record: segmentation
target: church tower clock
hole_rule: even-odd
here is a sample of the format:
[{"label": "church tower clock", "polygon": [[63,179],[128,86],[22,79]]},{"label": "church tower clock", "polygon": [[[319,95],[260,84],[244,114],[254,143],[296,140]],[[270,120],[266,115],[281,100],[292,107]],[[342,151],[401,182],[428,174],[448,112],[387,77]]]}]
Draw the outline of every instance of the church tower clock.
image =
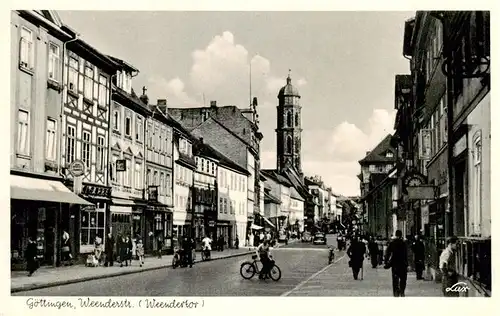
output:
[{"label": "church tower clock", "polygon": [[292,167],[302,175],[301,162],[301,110],[300,99],[301,97],[298,91],[292,84],[292,80],[289,74],[286,80],[286,85],[280,89],[278,96],[277,117],[277,127],[276,131],[277,137],[277,169],[280,171],[287,167]]}]

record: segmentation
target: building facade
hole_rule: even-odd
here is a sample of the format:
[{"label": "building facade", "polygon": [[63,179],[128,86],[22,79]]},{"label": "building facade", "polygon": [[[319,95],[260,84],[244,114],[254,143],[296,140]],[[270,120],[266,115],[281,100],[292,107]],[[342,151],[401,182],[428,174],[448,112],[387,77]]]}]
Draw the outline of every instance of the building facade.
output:
[{"label": "building facade", "polygon": [[251,175],[248,180],[249,182],[247,186],[248,195],[247,208],[254,211],[247,212],[248,220],[248,228],[253,221],[254,215],[259,213],[260,200],[260,183],[259,179],[260,161],[260,143],[263,137],[259,130],[259,123],[256,109],[257,105],[257,101],[255,97],[250,107],[242,110],[235,106],[218,106],[216,101],[210,101],[210,107],[192,108],[169,108],[169,113],[189,131],[193,133],[196,137],[202,137],[217,150],[247,170]]},{"label": "building facade", "polygon": [[[43,10],[20,10],[11,12],[11,96],[10,119],[12,123],[10,148],[11,222],[11,264],[22,264],[29,236],[37,242],[39,263],[57,265],[60,261],[61,239],[63,232],[69,232],[74,245],[79,243],[80,236],[76,228],[79,215],[76,211],[80,204],[89,206],[93,204],[80,198],[63,184],[65,161],[61,161],[61,153],[65,151],[61,143],[61,133],[65,127],[66,114],[61,121],[62,113],[62,96],[65,84],[63,73],[63,51],[67,43],[74,39],[74,35],[64,29],[62,22],[55,11]],[[104,142],[101,153],[105,151],[108,145]],[[101,156],[103,164],[106,160],[106,156]],[[105,142],[107,131],[103,132]],[[109,101],[109,94],[104,96]]]},{"label": "building facade", "polygon": [[109,227],[116,241],[119,236],[139,237],[146,240],[145,225],[145,219],[147,202],[145,198],[146,150],[146,123],[151,113],[145,104],[132,91],[132,77],[138,74],[138,69],[115,57],[109,57],[121,67],[113,77],[112,112],[111,116],[110,169],[110,180],[112,188],[112,201],[110,209]]},{"label": "building facade", "polygon": [[[173,142],[174,140],[174,125],[165,113],[163,108],[163,104],[167,104],[165,100],[158,100],[157,105],[148,105],[152,114],[147,118],[145,126],[146,160],[145,186],[147,203],[144,219],[144,229],[145,239],[144,243],[147,251],[154,251],[159,249],[159,240],[163,246],[165,251],[172,252],[175,243],[174,218],[174,150]],[[144,87],[141,99],[144,104],[148,104],[149,100]]]},{"label": "building facade", "polygon": [[[111,99],[111,78],[119,69],[119,65],[107,56],[101,53],[84,41],[78,39],[68,43],[66,53],[64,57],[65,70],[64,74],[65,84],[63,91],[64,108],[62,126],[62,158],[63,170],[68,186],[72,186],[79,194],[94,205],[76,208],[70,212],[70,218],[75,219],[70,228],[70,240],[78,238],[79,243],[75,242],[74,247],[75,252],[84,254],[93,251],[96,237],[104,239],[109,223],[112,187],[109,181],[109,166]],[[67,32],[72,33],[75,38],[76,33],[64,25]],[[79,175],[75,174],[74,169],[82,171]]]},{"label": "building facade", "polygon": [[216,235],[218,191],[217,180],[219,160],[216,153],[206,144],[205,145],[202,139],[194,142],[193,151],[197,168],[194,173],[194,215],[195,239],[199,245],[202,239],[207,235],[214,241]]},{"label": "building facade", "polygon": [[[174,181],[175,179],[173,194],[174,192],[174,211],[173,215],[174,237],[178,246],[183,236],[193,237],[194,233],[195,219],[194,212],[193,195],[194,173],[196,169],[196,163],[193,154],[193,143],[195,140],[190,133],[183,128],[177,121],[174,130]],[[200,214],[200,221],[203,217]]]},{"label": "building facade", "polygon": [[[407,107],[413,109],[415,115],[410,120],[411,131],[401,127],[401,133],[405,133],[401,140],[409,165],[422,174],[429,187],[435,188],[436,194],[427,194],[414,202],[422,214],[420,223],[428,244],[429,262],[434,277],[439,280],[440,276],[437,267],[440,252],[445,246],[445,237],[453,235],[459,236],[458,270],[472,290],[469,295],[487,295],[491,289],[491,229],[490,158],[491,143],[490,82],[490,23],[489,12],[477,11],[443,12],[426,12],[418,11],[413,19],[406,22],[403,49],[405,55],[410,59],[412,84],[411,89],[411,98]],[[411,132],[412,140],[407,137]]]}]

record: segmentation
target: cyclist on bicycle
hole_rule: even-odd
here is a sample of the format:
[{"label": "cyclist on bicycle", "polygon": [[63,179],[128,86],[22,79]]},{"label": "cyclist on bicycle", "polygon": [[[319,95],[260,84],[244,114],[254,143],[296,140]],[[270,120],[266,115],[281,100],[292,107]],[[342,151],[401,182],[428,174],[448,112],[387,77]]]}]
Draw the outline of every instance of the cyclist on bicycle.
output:
[{"label": "cyclist on bicycle", "polygon": [[204,239],[202,241],[203,246],[203,250],[210,258],[211,246],[212,240],[210,239],[208,235],[206,235]]},{"label": "cyclist on bicycle", "polygon": [[259,279],[267,278],[267,276],[272,264],[271,258],[272,258],[270,250],[270,247],[269,240],[265,239],[262,244],[261,244],[257,247],[256,252],[259,257],[261,262],[263,265],[263,267],[260,272]]}]

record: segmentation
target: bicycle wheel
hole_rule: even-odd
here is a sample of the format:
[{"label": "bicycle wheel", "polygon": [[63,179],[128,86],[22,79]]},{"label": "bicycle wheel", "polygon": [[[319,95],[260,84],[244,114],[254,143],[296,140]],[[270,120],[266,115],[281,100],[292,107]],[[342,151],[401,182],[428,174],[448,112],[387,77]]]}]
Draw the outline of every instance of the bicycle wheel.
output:
[{"label": "bicycle wheel", "polygon": [[249,280],[247,279],[251,279],[255,274],[256,273],[255,268],[253,264],[249,262],[245,262],[241,265],[240,269],[240,273],[243,278]]},{"label": "bicycle wheel", "polygon": [[281,276],[281,272],[280,268],[276,265],[274,265],[268,274],[270,278],[274,281],[276,281],[280,280]]}]

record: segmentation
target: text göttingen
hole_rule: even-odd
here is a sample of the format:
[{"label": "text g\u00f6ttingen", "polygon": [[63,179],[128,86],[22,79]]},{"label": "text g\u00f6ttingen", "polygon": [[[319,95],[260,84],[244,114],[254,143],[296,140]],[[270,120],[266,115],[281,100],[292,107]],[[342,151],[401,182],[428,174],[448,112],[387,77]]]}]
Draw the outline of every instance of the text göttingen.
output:
[{"label": "text g\u00f6ttingen", "polygon": [[97,300],[89,298],[79,298],[78,301],[79,302],[76,306],[72,301],[40,299],[28,298],[26,304],[29,309],[42,308],[69,309],[76,309],[77,307],[84,308],[135,308],[162,309],[194,309],[204,307],[204,301],[178,300],[175,299],[162,301],[162,300],[147,298],[149,299],[140,299],[136,301],[132,301],[128,299],[122,299],[116,300],[112,299],[102,300]]}]

